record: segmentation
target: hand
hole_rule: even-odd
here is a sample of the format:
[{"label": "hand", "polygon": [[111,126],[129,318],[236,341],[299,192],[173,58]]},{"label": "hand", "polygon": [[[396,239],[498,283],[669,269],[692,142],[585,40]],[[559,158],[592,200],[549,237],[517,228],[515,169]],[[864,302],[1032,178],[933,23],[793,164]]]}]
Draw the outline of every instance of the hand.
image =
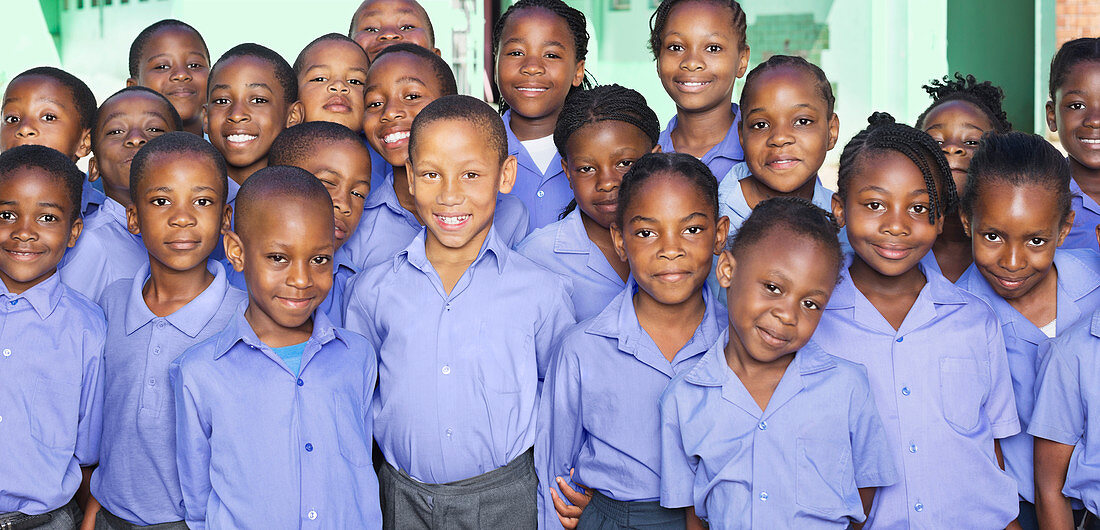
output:
[{"label": "hand", "polygon": [[[551,494],[556,513],[563,527],[569,530],[575,529],[579,522],[579,517],[591,498],[591,494],[587,488],[580,484],[581,492],[574,490],[563,477],[556,477],[556,481],[564,496],[572,504],[567,504],[551,486]],[[570,469],[570,480],[573,475],[574,469]]]}]

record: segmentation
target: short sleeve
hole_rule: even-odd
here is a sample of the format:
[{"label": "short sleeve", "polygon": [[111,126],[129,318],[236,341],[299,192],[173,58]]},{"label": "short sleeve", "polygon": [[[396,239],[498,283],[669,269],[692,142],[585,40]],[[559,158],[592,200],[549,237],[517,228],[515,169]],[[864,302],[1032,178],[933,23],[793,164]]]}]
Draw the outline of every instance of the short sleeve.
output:
[{"label": "short sleeve", "polygon": [[564,350],[571,347],[575,341],[567,339],[553,357],[541,397],[535,448],[536,466],[540,481],[539,496],[539,518],[544,530],[561,527],[550,494],[550,489],[557,488],[555,478],[560,476],[568,480],[569,470],[575,466],[575,462],[584,441],[584,429],[582,423],[582,408],[580,367],[575,352]]},{"label": "short sleeve", "polygon": [[[679,508],[694,506],[694,492],[695,474],[697,467],[697,458],[687,454],[683,443],[679,410],[676,393],[676,379],[669,386],[659,400],[659,406],[661,418],[660,438],[661,448],[660,471],[660,505],[669,508]],[[698,517],[706,517],[705,506],[695,506]]]},{"label": "short sleeve", "polygon": [[347,283],[343,298],[344,310],[344,327],[365,337],[376,352],[381,348],[381,341],[375,325],[373,310],[374,304],[377,300],[377,292],[373,289],[369,278],[364,273],[352,277]]},{"label": "short sleeve", "polygon": [[1020,427],[1011,377],[1009,370],[1006,349],[1001,329],[991,309],[987,309],[989,316],[986,327],[989,338],[987,346],[990,383],[989,394],[984,405],[984,409],[990,424],[993,438],[1000,439],[1015,435],[1020,432]]},{"label": "short sleeve", "polygon": [[1080,367],[1079,358],[1067,349],[1063,341],[1056,340],[1047,343],[1047,352],[1037,378],[1036,400],[1028,432],[1032,436],[1049,440],[1067,445],[1076,445],[1084,435],[1086,421],[1084,400],[1081,389]]},{"label": "short sleeve", "polygon": [[572,283],[565,278],[549,272],[544,273],[551,278],[555,287],[550,295],[547,311],[535,334],[535,340],[536,358],[538,366],[538,375],[540,383],[544,380],[552,353],[568,328],[575,324],[575,311],[571,296],[572,290]]},{"label": "short sleeve", "polygon": [[209,439],[211,431],[208,418],[203,419],[201,402],[194,385],[180,361],[192,350],[187,351],[170,365],[169,372],[175,398],[176,418],[176,459],[181,488],[186,524],[191,529],[205,529],[207,505],[212,491],[210,476],[211,445]]},{"label": "short sleeve", "polygon": [[859,365],[851,394],[851,401],[849,409],[850,435],[856,488],[883,487],[895,484],[900,479],[893,455],[891,450],[865,374],[865,368]]},{"label": "short sleeve", "polygon": [[105,325],[84,331],[83,344],[83,364],[80,401],[80,412],[78,421],[77,440],[74,454],[80,466],[89,466],[98,462],[102,427],[102,414],[104,394],[103,363],[103,354],[105,346]]}]

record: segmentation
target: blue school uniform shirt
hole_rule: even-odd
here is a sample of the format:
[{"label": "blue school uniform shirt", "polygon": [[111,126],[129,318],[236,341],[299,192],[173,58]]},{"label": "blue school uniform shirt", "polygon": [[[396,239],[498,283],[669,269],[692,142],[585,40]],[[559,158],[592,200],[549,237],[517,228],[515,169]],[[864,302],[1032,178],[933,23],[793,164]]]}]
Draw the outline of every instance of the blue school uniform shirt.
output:
[{"label": "blue school uniform shirt", "polygon": [[[1020,497],[1029,502],[1035,502],[1033,437],[1026,433],[1034,406],[1035,388],[1039,347],[1049,339],[1043,332],[996,293],[973,263],[960,278],[956,285],[978,296],[991,306],[999,320],[1005,341],[1017,412],[1021,425],[1021,432],[1000,441],[1006,469],[1017,481]],[[1056,335],[1064,332],[1082,317],[1089,315],[1100,306],[1100,253],[1087,249],[1057,249],[1053,263],[1057,273],[1057,324]]]},{"label": "blue school uniform shirt", "polygon": [[[730,104],[735,117],[732,125],[723,140],[713,147],[700,159],[711,171],[719,182],[723,181],[734,165],[744,160],[744,153],[739,141],[738,124],[741,119],[740,107],[735,103]],[[674,115],[660,134],[658,143],[661,147],[662,152],[669,153],[675,152],[671,134],[678,124],[678,118]]]},{"label": "blue school uniform shirt", "polygon": [[389,261],[373,266],[353,278],[347,292],[345,321],[348,328],[366,335],[379,354],[379,385],[374,405],[375,437],[386,461],[422,483],[444,483],[467,479],[504,466],[531,448],[534,442],[539,391],[554,343],[574,320],[568,281],[511,250],[492,228],[476,257],[448,295],[425,254],[425,231]]},{"label": "blue school uniform shirt", "polygon": [[[377,188],[373,187],[364,204],[364,212],[357,229],[343,246],[349,253],[350,261],[359,269],[392,259],[395,254],[404,249],[423,228],[413,213],[402,207],[393,186],[392,168]],[[493,224],[509,247],[513,247],[528,235],[528,214],[521,201],[511,194],[498,194]]]},{"label": "blue school uniform shirt", "polygon": [[1064,333],[1059,332],[1055,338],[1042,344],[1035,402],[1028,431],[1031,436],[1073,446],[1062,493],[1070,499],[1079,499],[1092,514],[1100,513],[1100,469],[1096,464],[1100,459],[1100,422],[1089,421],[1089,411],[1100,405],[1100,387],[1095,380],[1100,371],[1100,310],[1079,320]]},{"label": "blue school uniform shirt", "polygon": [[563,210],[575,198],[562,165],[560,153],[555,153],[546,171],[541,171],[529,153],[512,131],[510,125],[511,110],[504,112],[502,117],[507,133],[509,155],[517,157],[517,174],[510,194],[520,199],[529,214],[529,229],[532,230],[546,226],[558,220]]},{"label": "blue school uniform shirt", "polygon": [[63,507],[74,495],[82,479],[80,467],[96,464],[99,454],[102,413],[102,355],[106,333],[102,310],[88,299],[62,283],[56,273],[20,294],[12,293],[0,282],[0,441],[0,513],[19,511],[33,516]]},{"label": "blue school uniform shirt", "polygon": [[223,330],[247,295],[229,285],[221,263],[211,260],[206,267],[215,275],[210,285],[184,306],[168,316],[159,317],[151,312],[141,293],[150,276],[148,265],[141,267],[134,279],[119,280],[106,289],[101,301],[107,320],[107,345],[103,356],[104,380],[103,431],[99,464],[91,478],[91,493],[110,513],[136,525],[150,525],[182,520],[184,516],[176,462],[175,439],[175,408],[168,372],[170,362],[189,347]]},{"label": "blue school uniform shirt", "polygon": [[984,301],[950,283],[941,275],[924,272],[928,280],[898,330],[894,329],[854,284],[846,267],[812,339],[830,354],[864,365],[902,481],[877,492],[868,525],[889,528],[1002,528],[1018,515],[1018,498],[1015,480],[998,466],[993,441],[1015,435],[1020,431],[1002,332],[994,313]]},{"label": "blue school uniform shirt", "polygon": [[1066,249],[1077,248],[1087,248],[1100,251],[1095,230],[1097,225],[1100,221],[1100,205],[1082,190],[1076,180],[1071,179],[1070,190],[1073,195],[1071,201],[1072,209],[1075,213],[1073,227],[1063,243],[1062,248]]},{"label": "blue school uniform shirt", "polygon": [[140,236],[128,232],[125,207],[109,197],[99,209],[85,220],[83,229],[74,247],[67,251],[59,266],[61,280],[70,287],[93,300],[98,301],[106,287],[118,280],[132,277],[150,259]]},{"label": "blue school uniform shirt", "polygon": [[321,311],[313,314],[313,331],[302,353],[300,373],[296,376],[269,346],[260,341],[243,315],[247,304],[240,304],[225,330],[188,349],[170,365],[177,419],[177,460],[187,526],[192,529],[217,528],[381,528],[377,478],[371,463],[372,422],[369,410],[378,369],[371,345],[359,335],[333,325]]},{"label": "blue school uniform shirt", "polygon": [[[752,208],[748,204],[740,185],[740,181],[753,175],[744,161],[734,164],[724,179],[720,182],[718,190],[719,215],[728,217],[730,221],[730,235],[735,234],[752,212]],[[819,178],[815,176],[815,182],[812,200],[813,204],[831,213],[831,203],[834,192],[824,187]]]},{"label": "blue school uniform shirt", "polygon": [[699,326],[670,362],[639,323],[632,299],[639,286],[632,280],[600,314],[575,326],[566,332],[552,359],[540,405],[535,461],[540,476],[539,511],[543,528],[561,528],[549,491],[558,475],[569,481],[570,469],[575,468],[573,480],[618,501],[658,501],[660,496],[660,425],[657,399],[673,376],[692,367],[717,339],[728,319],[725,309],[704,289],[705,312]]},{"label": "blue school uniform shirt", "polygon": [[97,188],[94,183],[90,182],[86,177],[83,182],[81,200],[81,207],[80,211],[83,216],[88,216],[95,212],[104,202],[107,198],[101,189]]},{"label": "blue school uniform shirt", "polygon": [[661,504],[667,507],[694,506],[696,515],[709,521],[712,528],[847,528],[850,521],[862,522],[865,518],[857,488],[882,487],[896,483],[899,478],[863,367],[827,354],[811,341],[794,355],[763,412],[726,360],[724,350],[730,336],[727,328],[694,367],[676,376],[659,399],[661,443]]},{"label": "blue school uniform shirt", "polygon": [[600,313],[614,297],[621,293],[626,284],[609,262],[601,250],[590,240],[584,227],[579,208],[575,209],[563,219],[534,231],[516,247],[516,251],[545,268],[569,278],[573,285],[572,299],[578,321],[583,321]]}]

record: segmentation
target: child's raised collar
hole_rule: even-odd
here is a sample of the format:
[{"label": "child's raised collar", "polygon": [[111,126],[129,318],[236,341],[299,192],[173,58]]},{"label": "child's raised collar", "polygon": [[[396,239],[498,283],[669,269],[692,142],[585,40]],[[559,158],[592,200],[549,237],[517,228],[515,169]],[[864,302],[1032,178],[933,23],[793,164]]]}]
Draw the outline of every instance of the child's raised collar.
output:
[{"label": "child's raised collar", "polygon": [[[426,256],[425,245],[427,229],[422,227],[420,232],[406,248],[396,254],[393,259],[393,271],[397,272],[403,263],[407,263],[427,274],[436,274],[435,269]],[[492,256],[496,265],[498,274],[503,274],[510,249],[497,235],[494,222],[490,227],[489,231],[477,255],[468,268],[474,268],[487,256]]]},{"label": "child's raised collar", "polygon": [[[246,299],[239,305],[225,330],[218,335],[214,356],[214,360],[218,360],[231,350],[238,342],[242,342],[253,349],[259,350],[275,361],[278,357],[271,348],[260,340],[246,319],[244,313],[249,303]],[[347,346],[351,345],[344,336],[345,330],[334,327],[329,318],[321,311],[313,311],[313,330],[307,344],[307,351],[310,351],[310,344],[315,344],[319,347],[335,339],[339,340]],[[304,367],[308,360],[303,353],[302,366]]]},{"label": "child's raised collar", "polygon": [[[214,274],[212,282],[192,300],[179,309],[164,318],[173,326],[192,338],[196,337],[215,315],[225,293],[230,287],[225,270],[221,263],[208,259],[206,264],[207,270]],[[146,324],[158,317],[150,311],[142,293],[145,284],[150,277],[148,262],[140,268],[135,275],[130,287],[125,311],[124,328],[126,334],[130,335]]]},{"label": "child's raised collar", "polygon": [[20,294],[12,294],[1,281],[0,286],[3,290],[2,296],[9,307],[17,305],[20,298],[25,299],[38,314],[40,318],[44,320],[50,316],[56,308],[66,287],[61,283],[59,271],[55,270],[49,277]]}]

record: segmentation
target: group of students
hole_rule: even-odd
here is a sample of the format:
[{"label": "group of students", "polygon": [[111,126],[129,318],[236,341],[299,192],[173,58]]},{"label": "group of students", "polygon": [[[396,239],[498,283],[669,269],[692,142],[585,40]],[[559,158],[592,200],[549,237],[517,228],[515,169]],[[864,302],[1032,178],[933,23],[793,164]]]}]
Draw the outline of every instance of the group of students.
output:
[{"label": "group of students", "polygon": [[[200,33],[182,21],[164,20],[143,29],[131,45],[127,86],[98,105],[85,83],[58,68],[36,67],[13,78],[4,91],[0,135],[0,521],[0,529],[405,528],[1100,528],[1100,432],[1086,414],[1100,403],[1100,205],[1100,38],[1070,40],[1053,58],[1046,118],[1069,158],[1038,136],[1011,131],[998,86],[957,74],[925,86],[933,101],[911,128],[880,112],[842,150],[835,194],[817,175],[840,130],[830,83],[822,69],[799,57],[772,55],[747,74],[746,14],[734,0],[663,0],[651,19],[649,46],[677,114],[664,129],[640,93],[619,85],[593,86],[585,70],[585,15],[559,0],[519,0],[502,14],[491,38],[501,111],[458,92],[454,76],[435,48],[431,21],[416,0],[364,0],[346,34],[327,34],[306,45],[292,65],[261,44],[238,44],[213,63]],[[74,164],[91,153],[87,176]],[[745,76],[736,104],[733,82]]]}]

